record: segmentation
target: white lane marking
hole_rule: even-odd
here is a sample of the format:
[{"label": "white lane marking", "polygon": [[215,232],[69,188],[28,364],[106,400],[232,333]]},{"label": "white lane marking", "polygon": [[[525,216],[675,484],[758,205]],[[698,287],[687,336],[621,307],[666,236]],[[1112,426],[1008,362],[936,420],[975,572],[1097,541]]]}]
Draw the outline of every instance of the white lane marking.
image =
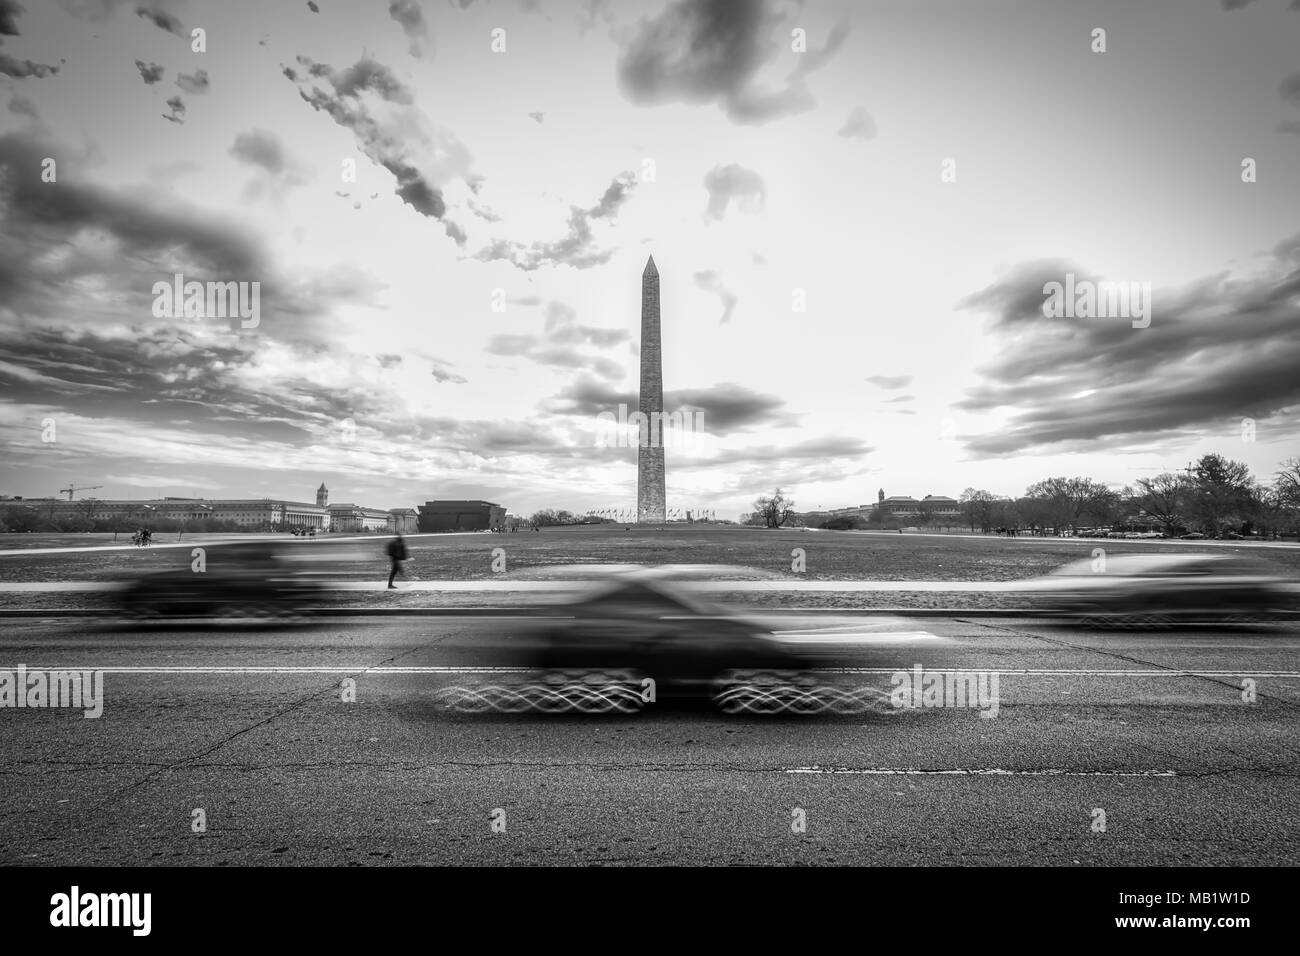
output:
[{"label": "white lane marking", "polygon": [[[1072,677],[1091,676],[1116,677],[1231,677],[1242,676],[1293,679],[1300,679],[1300,672],[1292,671],[1275,672],[1252,670],[1212,671],[1200,670],[1196,671],[1164,669],[1136,670],[1104,669],[1081,669],[967,668],[926,667],[931,670],[959,673],[996,673],[1001,676],[1020,676],[1039,677],[1062,676]],[[889,668],[839,668],[819,669],[818,673],[861,674],[894,674],[906,667]]]},{"label": "white lane marking", "polygon": [[999,768],[963,768],[941,769],[897,768],[826,768],[814,767],[784,768],[780,771],[789,774],[831,774],[892,776],[897,775],[1007,776],[1055,776],[1078,777],[1175,777],[1179,774],[1173,770],[1110,771],[1085,771],[1060,768],[1046,768],[1027,770],[1018,770]]},{"label": "white lane marking", "polygon": [[776,631],[773,636],[780,641],[794,645],[817,644],[851,645],[856,644],[886,644],[910,642],[946,640],[936,635],[925,631],[902,632],[847,632],[835,630],[826,632],[812,631]]},{"label": "white lane marking", "polygon": [[[383,666],[373,667],[363,664],[347,666],[253,666],[249,665],[211,666],[138,666],[40,665],[26,664],[27,670],[91,670],[105,673],[155,675],[204,674],[347,674],[362,672],[372,675],[510,673],[531,673],[540,668],[473,666]],[[997,669],[989,671],[966,668],[926,668],[956,674],[995,672],[1000,676],[1051,677],[1088,677],[1177,678],[1187,677],[1224,678],[1243,677],[1279,679],[1300,679],[1300,672],[1275,672],[1252,670],[1217,671],[1045,669]],[[813,668],[811,673],[850,675],[889,675],[910,670],[906,665],[890,668]],[[16,670],[17,665],[9,666],[0,665],[0,670]]]}]

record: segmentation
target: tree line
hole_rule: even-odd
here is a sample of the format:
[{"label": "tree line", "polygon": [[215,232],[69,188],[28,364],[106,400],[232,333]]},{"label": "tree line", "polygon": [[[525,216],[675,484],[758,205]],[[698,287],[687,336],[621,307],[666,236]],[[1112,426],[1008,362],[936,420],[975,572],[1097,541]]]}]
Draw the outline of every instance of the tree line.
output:
[{"label": "tree line", "polygon": [[834,530],[908,527],[959,528],[983,532],[1027,532],[1035,534],[1078,534],[1081,530],[1148,531],[1170,536],[1193,533],[1214,537],[1230,534],[1267,537],[1300,534],[1300,457],[1285,460],[1269,481],[1257,481],[1246,464],[1208,453],[1181,471],[1143,478],[1118,490],[1088,477],[1050,477],[1031,484],[1020,497],[1012,498],[969,487],[959,496],[959,515],[943,514],[918,501],[918,514],[892,515],[875,510],[868,516],[833,517],[796,511],[795,504],[780,488],[755,500],[752,512],[741,516],[742,524],[773,528],[804,525]]}]

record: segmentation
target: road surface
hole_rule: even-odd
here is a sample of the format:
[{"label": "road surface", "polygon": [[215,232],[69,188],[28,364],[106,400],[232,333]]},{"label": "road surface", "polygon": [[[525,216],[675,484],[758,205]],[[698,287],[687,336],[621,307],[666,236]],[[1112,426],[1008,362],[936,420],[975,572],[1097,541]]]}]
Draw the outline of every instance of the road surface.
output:
[{"label": "road surface", "polygon": [[[103,669],[103,714],[88,720],[78,710],[0,708],[0,863],[259,865],[510,864],[1277,865],[1300,860],[1300,630],[1293,628],[1092,634],[1031,619],[823,617],[780,620],[779,626],[860,633],[855,679],[890,690],[893,671],[960,669],[998,674],[999,706],[993,718],[972,707],[896,709],[849,717],[753,718],[651,704],[637,716],[457,715],[435,709],[432,694],[485,663],[482,644],[519,626],[518,620],[477,617],[332,618],[298,629],[110,630],[86,620],[9,619],[0,638],[0,667]],[[346,679],[355,680],[355,701],[344,701]]]}]

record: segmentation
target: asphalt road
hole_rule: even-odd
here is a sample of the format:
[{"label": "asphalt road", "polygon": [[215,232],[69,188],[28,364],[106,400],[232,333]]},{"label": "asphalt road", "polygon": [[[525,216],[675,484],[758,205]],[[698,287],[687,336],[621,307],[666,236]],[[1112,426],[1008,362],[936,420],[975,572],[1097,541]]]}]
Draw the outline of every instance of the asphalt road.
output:
[{"label": "asphalt road", "polygon": [[[755,718],[649,704],[638,716],[457,715],[433,707],[433,691],[468,677],[451,669],[484,665],[483,642],[511,632],[517,621],[483,618],[329,619],[304,629],[111,631],[85,620],[7,620],[0,638],[0,667],[104,669],[104,713],[96,720],[67,709],[0,709],[0,862],[11,864],[381,865],[386,864],[819,864],[1276,865],[1300,861],[1300,631],[1293,627],[1153,633],[1085,633],[1028,619],[820,618],[779,624],[862,634],[853,679],[889,691],[893,669],[963,669],[998,673],[1000,707],[992,719],[971,708],[892,709],[851,717]],[[356,702],[343,701],[343,679],[356,680]]]}]

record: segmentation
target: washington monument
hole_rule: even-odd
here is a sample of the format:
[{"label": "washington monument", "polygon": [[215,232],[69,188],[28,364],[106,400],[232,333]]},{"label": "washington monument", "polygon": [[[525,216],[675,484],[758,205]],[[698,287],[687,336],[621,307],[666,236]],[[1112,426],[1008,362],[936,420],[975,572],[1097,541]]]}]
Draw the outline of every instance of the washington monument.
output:
[{"label": "washington monument", "polygon": [[642,415],[638,444],[637,523],[663,523],[665,519],[665,468],[662,430],[663,400],[661,352],[659,275],[652,256],[647,261],[642,277],[639,411]]}]

